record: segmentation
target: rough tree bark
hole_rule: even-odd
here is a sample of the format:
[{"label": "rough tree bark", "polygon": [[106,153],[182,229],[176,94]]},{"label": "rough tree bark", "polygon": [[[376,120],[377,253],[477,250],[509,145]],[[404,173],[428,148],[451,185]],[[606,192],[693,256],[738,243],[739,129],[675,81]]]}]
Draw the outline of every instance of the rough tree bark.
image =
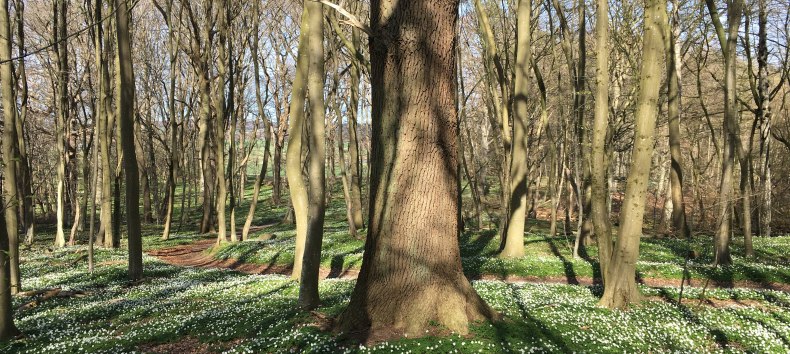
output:
[{"label": "rough tree bark", "polygon": [[477,294],[463,274],[460,261],[458,210],[458,117],[456,113],[455,29],[458,13],[458,0],[409,1],[401,0],[373,0],[371,4],[371,24],[373,35],[370,41],[372,96],[372,129],[370,218],[361,271],[348,307],[336,322],[340,331],[375,333],[383,330],[391,334],[423,335],[433,322],[460,333],[467,333],[469,322],[493,318],[497,315]]}]

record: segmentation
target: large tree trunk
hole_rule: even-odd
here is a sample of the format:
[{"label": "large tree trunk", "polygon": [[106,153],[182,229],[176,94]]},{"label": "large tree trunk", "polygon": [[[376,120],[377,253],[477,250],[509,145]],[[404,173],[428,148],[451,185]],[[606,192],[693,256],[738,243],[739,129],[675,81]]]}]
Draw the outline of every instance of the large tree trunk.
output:
[{"label": "large tree trunk", "polygon": [[127,221],[126,219],[129,259],[128,270],[129,280],[134,281],[141,279],[143,274],[142,251],[142,242],[140,224],[138,166],[135,152],[134,115],[135,84],[131,50],[131,43],[129,25],[131,14],[128,10],[128,3],[124,0],[115,0],[117,10],[116,15],[117,55],[120,66],[120,74],[118,78],[120,86],[118,105],[120,112],[119,119],[121,124],[122,148],[124,164],[124,168],[126,175],[126,205]]},{"label": "large tree trunk", "polygon": [[[7,0],[3,0],[0,4],[0,85],[2,85],[3,131],[2,153],[4,165],[4,188],[5,204],[1,203],[5,220],[2,231],[5,235],[0,236],[1,247],[0,252],[7,253],[7,259],[2,259],[2,268],[7,271],[1,278],[0,282],[6,282],[0,289],[1,297],[10,296],[7,291],[11,294],[17,294],[21,288],[21,281],[19,263],[19,245],[18,216],[17,212],[21,201],[17,192],[17,179],[18,173],[16,161],[18,157],[18,140],[16,135],[17,106],[11,58],[11,42],[10,19]],[[0,328],[0,338],[4,335],[1,327]],[[0,302],[6,300],[0,298]]]},{"label": "large tree trunk", "polygon": [[609,121],[609,23],[608,0],[598,0],[596,14],[596,41],[597,61],[595,103],[594,118],[592,135],[591,192],[591,218],[598,241],[600,266],[602,275],[607,274],[608,267],[612,252],[612,244],[611,225],[607,203],[608,192],[606,176],[609,164],[606,157],[606,143]]},{"label": "large tree trunk", "polygon": [[[288,182],[293,210],[296,221],[296,231],[294,261],[292,277],[297,280],[302,274],[302,265],[304,254],[304,246],[306,238],[308,211],[308,191],[302,176],[302,161],[305,120],[305,104],[308,75],[308,42],[306,30],[300,33],[296,73],[292,88],[288,141],[286,155],[286,175]],[[308,18],[308,9],[304,9],[302,16],[300,28],[307,28]]]},{"label": "large tree trunk", "polygon": [[313,309],[319,305],[318,283],[321,251],[325,213],[325,159],[326,155],[324,89],[323,5],[314,1],[306,0],[304,5],[308,15],[307,37],[308,41],[308,93],[310,116],[310,134],[309,138],[310,150],[308,157],[308,178],[309,182],[308,197],[308,219],[298,303],[304,309]]},{"label": "large tree trunk", "polygon": [[645,203],[655,139],[655,123],[658,109],[657,105],[661,82],[661,56],[664,52],[663,30],[666,20],[666,0],[649,0],[645,3],[643,53],[635,121],[635,135],[630,169],[620,216],[620,226],[607,272],[604,276],[604,293],[600,301],[600,305],[611,308],[624,308],[639,300],[640,296],[635,280],[637,262],[645,208]]},{"label": "large tree trunk", "polygon": [[[743,9],[743,0],[735,0],[729,5],[727,15],[728,23],[727,34],[720,20],[717,8],[713,0],[706,0],[706,4],[720,43],[725,61],[725,111],[724,124],[725,138],[722,157],[720,191],[719,199],[720,207],[718,231],[714,239],[714,265],[726,265],[732,262],[730,251],[731,234],[733,175],[733,165],[736,154],[736,149],[740,149],[740,139],[737,135],[739,131],[738,105],[736,88],[737,40]],[[742,171],[743,174],[749,171]]]},{"label": "large tree trunk", "polygon": [[497,315],[477,294],[463,274],[460,261],[458,211],[458,139],[456,107],[455,34],[459,2],[454,0],[417,1],[375,0],[371,2],[371,24],[374,32],[371,38],[372,129],[370,221],[361,271],[349,305],[337,321],[340,330],[346,332],[391,333],[422,336],[433,322],[459,333],[467,333],[469,322],[493,318]]},{"label": "large tree trunk", "polygon": [[527,100],[529,93],[529,77],[531,69],[531,0],[519,0],[517,10],[517,50],[515,68],[516,72],[514,91],[514,131],[511,147],[510,172],[510,186],[508,216],[506,236],[500,255],[505,258],[516,258],[524,256],[524,234],[527,205],[528,152],[529,134],[529,106]]}]

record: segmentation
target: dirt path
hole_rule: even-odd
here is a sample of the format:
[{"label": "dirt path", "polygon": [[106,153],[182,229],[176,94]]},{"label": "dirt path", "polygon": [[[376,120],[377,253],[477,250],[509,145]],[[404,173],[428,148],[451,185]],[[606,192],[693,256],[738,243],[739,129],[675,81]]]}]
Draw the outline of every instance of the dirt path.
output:
[{"label": "dirt path", "polygon": [[[291,276],[292,267],[274,264],[267,265],[247,263],[234,259],[223,260],[214,258],[205,251],[214,246],[216,241],[209,239],[185,245],[151,251],[147,253],[169,264],[188,267],[215,268],[229,269],[248,274],[278,274]],[[589,277],[575,277],[571,279],[566,277],[506,276],[502,276],[487,274],[470,277],[474,280],[499,280],[514,283],[557,284],[565,284],[589,286],[600,283]],[[693,279],[686,282],[686,286],[729,289],[736,288],[744,288],[760,290],[774,290],[790,292],[790,284],[776,283],[764,283],[749,281],[723,282]],[[323,267],[320,271],[320,279],[356,279],[358,275],[358,270],[331,271]],[[677,287],[681,285],[679,279],[653,278],[642,278],[639,283],[651,287]]]},{"label": "dirt path", "polygon": [[[201,240],[190,244],[172,247],[148,252],[148,254],[157,258],[168,264],[188,267],[211,268],[220,268],[233,270],[248,274],[278,274],[291,276],[292,271],[292,267],[274,264],[264,265],[251,263],[247,263],[234,259],[216,259],[206,252],[205,252],[216,244],[216,240]],[[320,279],[336,278],[345,279],[356,279],[358,274],[358,270],[346,270],[338,274],[327,269],[320,269]]]}]

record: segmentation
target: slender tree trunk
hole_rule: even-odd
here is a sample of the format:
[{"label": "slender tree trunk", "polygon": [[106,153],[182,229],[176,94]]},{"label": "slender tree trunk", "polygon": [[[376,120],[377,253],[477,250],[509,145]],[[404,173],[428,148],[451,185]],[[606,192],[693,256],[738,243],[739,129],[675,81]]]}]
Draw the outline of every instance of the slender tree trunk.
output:
[{"label": "slender tree trunk", "polygon": [[[296,67],[296,76],[293,81],[289,125],[288,144],[286,154],[286,172],[290,193],[290,197],[296,220],[296,231],[294,261],[292,276],[295,280],[301,277],[308,220],[308,191],[302,176],[302,159],[305,122],[305,104],[308,75],[308,39],[306,31],[301,31],[299,39],[298,57]],[[309,19],[308,9],[306,8],[302,15],[300,28],[307,28]]]},{"label": "slender tree trunk", "polygon": [[609,123],[609,83],[610,79],[609,70],[609,11],[608,0],[597,0],[596,21],[596,51],[598,56],[597,60],[595,102],[593,129],[592,135],[591,192],[591,217],[598,240],[600,266],[602,276],[607,274],[609,262],[612,257],[612,250],[613,242],[611,232],[611,225],[607,203],[608,190],[606,176],[609,164],[606,155],[606,141]]},{"label": "slender tree trunk", "polygon": [[370,221],[361,271],[348,307],[336,322],[343,332],[365,331],[373,335],[380,332],[421,336],[434,323],[459,333],[468,333],[468,323],[497,316],[477,294],[463,274],[460,261],[458,211],[458,139],[456,106],[455,35],[459,4],[458,0],[418,1],[373,0],[371,4],[371,35],[372,128]]},{"label": "slender tree trunk", "polygon": [[767,43],[768,39],[767,30],[768,25],[766,4],[766,0],[758,0],[758,7],[758,53],[757,57],[758,67],[758,118],[761,124],[760,141],[760,161],[761,165],[760,176],[761,183],[760,198],[760,235],[764,237],[771,237],[772,210],[772,179],[770,158],[771,154],[771,139],[772,114],[770,106],[771,96],[769,88],[768,57],[768,50]]},{"label": "slender tree trunk", "polygon": [[[121,239],[121,227],[123,220],[122,193],[121,190],[125,171],[124,167],[125,163],[124,140],[128,138],[123,132],[121,115],[123,114],[120,103],[123,87],[121,79],[122,71],[121,57],[119,54],[118,31],[117,16],[114,16],[113,27],[115,48],[114,59],[115,107],[113,120],[115,128],[115,140],[117,159],[113,189],[114,195],[113,201],[114,205],[113,212],[113,230],[111,243],[113,248],[119,248]],[[116,13],[117,5],[117,0],[111,0],[110,13]],[[131,177],[127,176],[127,178],[138,179],[139,173]],[[132,117],[132,131],[134,131],[134,114]],[[132,161],[136,167],[137,161]],[[108,111],[113,111],[111,106]],[[133,149],[136,145],[132,143]],[[138,192],[139,190],[139,179],[138,181]]]},{"label": "slender tree trunk", "polygon": [[529,77],[531,69],[531,0],[519,0],[517,8],[517,50],[515,67],[514,116],[514,132],[511,146],[510,173],[510,186],[507,231],[504,245],[499,257],[508,258],[516,258],[524,256],[524,231],[527,211],[528,163],[529,123],[530,125],[528,100],[529,88]]},{"label": "slender tree trunk", "polygon": [[101,175],[100,226],[96,239],[106,247],[111,246],[114,232],[112,217],[112,180],[111,171],[112,167],[111,154],[111,140],[114,118],[110,119],[111,111],[109,88],[110,76],[106,54],[109,46],[109,32],[106,27],[102,30],[102,26],[98,20],[101,16],[102,0],[96,0],[96,7],[97,29],[96,62],[99,74],[99,95],[96,112],[101,166]]},{"label": "slender tree trunk", "polygon": [[223,12],[225,8],[230,5],[225,1],[221,1],[218,11],[218,28],[219,38],[217,68],[218,76],[216,79],[216,84],[214,102],[214,108],[216,116],[215,133],[216,183],[217,187],[216,202],[217,224],[218,222],[217,244],[227,242],[226,225],[227,187],[225,172],[225,123],[227,118],[226,113],[225,81],[227,76],[228,71],[227,64],[229,55],[226,48],[226,42],[229,40],[227,19]]},{"label": "slender tree trunk", "polygon": [[[341,98],[338,91],[338,87],[340,84],[340,76],[337,69],[333,71],[333,87],[330,98],[333,111],[337,119],[337,133],[336,138],[340,168],[340,175],[343,191],[343,195],[346,206],[346,212],[349,234],[352,237],[358,239],[357,229],[354,218],[354,203],[352,200],[350,184],[351,177],[350,168],[346,163],[343,130],[343,113],[340,107],[340,102]],[[331,20],[334,24],[337,20],[335,14],[329,14]],[[335,49],[333,58],[337,58],[340,48]],[[347,117],[350,125],[351,114]]]},{"label": "slender tree trunk", "polygon": [[[359,88],[361,80],[361,67],[364,63],[353,59],[351,70],[349,113],[347,121],[349,137],[348,141],[349,157],[349,192],[352,204],[353,221],[355,229],[359,229],[364,227],[364,223],[361,196],[361,173],[359,153],[359,140],[357,135],[358,125],[357,127],[359,104]],[[352,49],[355,53],[359,51],[361,41],[360,36],[360,31],[356,28],[352,28]],[[361,7],[360,2],[354,2],[355,15],[359,16]],[[342,120],[340,123],[342,129]]]},{"label": "slender tree trunk", "polygon": [[663,30],[667,20],[665,0],[647,0],[645,5],[643,53],[639,85],[639,89],[635,119],[635,137],[631,162],[622,209],[620,215],[620,226],[607,272],[604,276],[604,293],[600,301],[600,305],[611,308],[625,308],[641,298],[635,280],[636,268],[642,231],[646,197],[655,139],[655,123],[658,112],[658,99],[661,83],[661,57],[664,52]]},{"label": "slender tree trunk", "polygon": [[[95,233],[94,235],[95,225],[96,203],[98,188],[99,162],[99,143],[98,143],[100,132],[97,125],[93,130],[93,156],[92,158],[93,164],[90,199],[90,208],[88,241],[88,264],[89,272],[92,273],[94,269],[94,251]],[[94,123],[97,123],[100,118],[96,115],[94,115]],[[98,107],[101,103],[97,101],[93,108]]]},{"label": "slender tree trunk", "polygon": [[743,10],[743,0],[734,0],[728,7],[728,27],[726,31],[721,23],[716,5],[713,0],[706,0],[706,4],[724,54],[725,64],[725,108],[724,129],[725,133],[724,146],[722,157],[720,192],[719,199],[720,207],[718,231],[714,239],[714,265],[726,265],[732,262],[730,253],[732,209],[733,203],[732,197],[733,165],[736,154],[736,149],[739,149],[738,124],[739,124],[736,86],[737,38]]},{"label": "slender tree trunk", "polygon": [[120,86],[118,105],[120,109],[119,119],[121,123],[122,147],[124,167],[126,174],[126,203],[129,262],[128,268],[130,281],[135,281],[141,279],[143,275],[142,250],[142,242],[140,226],[139,195],[139,188],[137,160],[135,152],[134,115],[135,84],[131,50],[131,41],[129,27],[131,15],[126,0],[115,0],[117,10],[116,14],[117,56],[120,63],[120,74],[118,78]]},{"label": "slender tree trunk", "polygon": [[[178,164],[179,153],[178,138],[178,125],[176,119],[176,85],[178,76],[177,67],[177,40],[173,26],[173,18],[172,7],[173,1],[168,1],[166,10],[163,14],[168,25],[169,74],[169,90],[170,94],[168,98],[168,113],[170,136],[170,156],[168,168],[167,193],[166,211],[162,239],[165,240],[169,239],[173,217],[176,187],[176,171]],[[182,195],[186,195],[186,190],[182,189]]]},{"label": "slender tree trunk", "polygon": [[68,100],[67,85],[69,75],[67,42],[65,38],[67,34],[66,30],[67,4],[66,0],[57,0],[54,9],[54,19],[53,23],[55,34],[56,52],[57,84],[57,97],[56,101],[57,105],[56,134],[56,143],[58,155],[57,180],[57,215],[55,245],[57,247],[64,247],[66,243],[64,231],[64,218],[65,214],[64,199],[65,177],[66,173],[65,148],[65,137],[66,125],[68,121]]},{"label": "slender tree trunk", "polygon": [[[223,56],[219,57],[225,59],[228,82],[228,87],[227,102],[225,106],[226,116],[230,123],[230,131],[228,135],[230,140],[228,156],[227,172],[227,176],[224,177],[227,185],[227,191],[229,191],[229,203],[230,215],[229,226],[230,242],[238,242],[238,236],[236,232],[236,219],[235,217],[237,204],[236,199],[235,188],[233,183],[236,166],[236,153],[237,147],[236,138],[236,134],[238,123],[238,116],[235,106],[235,71],[232,58],[233,52],[233,41],[230,23],[231,19],[231,3],[224,2],[225,6],[221,8],[219,16],[223,16],[222,11],[224,11],[224,21],[219,22],[223,29],[227,44],[222,50],[226,50]],[[219,54],[223,54],[221,50]]]},{"label": "slender tree trunk", "polygon": [[326,174],[325,169],[326,147],[324,95],[324,55],[323,4],[307,0],[304,5],[308,14],[307,26],[308,54],[308,75],[307,79],[310,116],[310,134],[309,138],[310,148],[308,155],[308,174],[309,178],[308,197],[308,217],[306,237],[298,303],[303,309],[313,309],[319,305],[318,283],[325,211],[325,196]]},{"label": "slender tree trunk", "polygon": [[[260,172],[253,185],[253,192],[249,210],[242,232],[242,241],[247,240],[250,228],[253,221],[259,198],[260,189],[267,173],[270,147],[273,138],[271,123],[264,113],[265,108],[261,93],[261,88],[259,73],[260,68],[258,51],[260,39],[259,36],[259,25],[257,21],[254,26],[253,40],[251,49],[254,74],[253,74],[255,86],[257,108],[260,116],[264,123],[264,134],[265,144],[263,157]],[[259,2],[255,1],[254,5],[256,17],[260,14]]]},{"label": "slender tree trunk", "polygon": [[19,114],[16,120],[16,131],[18,142],[19,162],[21,181],[21,188],[20,197],[22,201],[22,211],[25,240],[26,244],[32,244],[35,232],[35,207],[33,201],[32,169],[30,160],[28,155],[27,144],[25,136],[25,125],[28,109],[28,85],[26,65],[24,58],[26,55],[25,40],[24,13],[25,1],[21,0],[17,0],[15,4],[16,10],[18,53],[19,58],[18,67],[19,77],[18,82],[20,91],[19,96],[20,101]]},{"label": "slender tree trunk", "polygon": [[680,33],[679,0],[673,0],[671,26],[667,26],[667,53],[668,97],[669,143],[671,159],[670,182],[671,190],[672,222],[673,228],[685,239],[692,235],[686,218],[685,205],[683,197],[683,178],[681,145],[680,128],[681,100],[682,96],[680,84],[681,68],[681,60],[680,49],[677,44]]}]

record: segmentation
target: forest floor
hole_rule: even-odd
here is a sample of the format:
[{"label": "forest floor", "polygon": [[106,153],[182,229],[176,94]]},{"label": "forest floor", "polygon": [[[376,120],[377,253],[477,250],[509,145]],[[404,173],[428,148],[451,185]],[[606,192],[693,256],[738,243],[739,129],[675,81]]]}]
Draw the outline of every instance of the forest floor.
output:
[{"label": "forest floor", "polygon": [[[320,331],[319,324],[341,312],[348,301],[359,269],[364,242],[347,236],[342,199],[329,205],[322,260],[321,307],[310,314],[297,310],[298,285],[287,276],[293,257],[293,226],[279,223],[286,210],[262,201],[253,225],[268,225],[256,228],[248,241],[216,247],[213,235],[200,235],[184,224],[167,240],[160,240],[161,227],[148,225],[144,228],[145,280],[131,284],[126,280],[126,250],[97,249],[95,272],[88,272],[86,246],[52,249],[46,227],[35,246],[23,250],[22,275],[25,294],[14,297],[15,321],[25,337],[9,343],[0,343],[1,353],[110,353],[133,352],[163,353],[414,352],[757,352],[790,353],[790,266],[790,236],[755,240],[756,258],[740,258],[741,246],[736,242],[733,248],[735,265],[716,269],[710,268],[710,237],[697,236],[691,243],[669,238],[643,237],[638,270],[645,302],[627,311],[612,311],[596,306],[602,288],[597,282],[596,249],[590,246],[583,258],[573,259],[570,249],[571,237],[545,237],[545,223],[531,221],[526,237],[527,257],[505,261],[495,257],[498,240],[494,231],[467,232],[461,239],[462,264],[474,287],[486,301],[505,316],[502,322],[474,324],[468,336],[411,338],[381,343],[354,343],[337,334]],[[693,284],[685,287],[682,304],[677,303],[684,266],[689,250],[694,252],[687,268]],[[237,215],[247,215],[244,202]],[[185,220],[198,220],[193,214]]]}]

